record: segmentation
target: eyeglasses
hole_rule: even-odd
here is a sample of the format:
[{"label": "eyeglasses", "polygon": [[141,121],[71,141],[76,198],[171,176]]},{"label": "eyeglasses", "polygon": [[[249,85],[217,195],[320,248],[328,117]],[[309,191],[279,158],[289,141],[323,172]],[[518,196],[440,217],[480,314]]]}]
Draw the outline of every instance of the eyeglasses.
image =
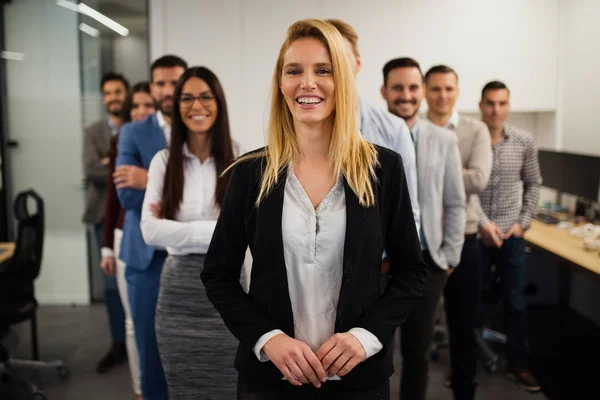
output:
[{"label": "eyeglasses", "polygon": [[187,95],[183,95],[179,97],[179,102],[182,108],[191,108],[195,100],[197,100],[205,107],[213,105],[216,98],[210,94],[205,93],[198,96]]}]

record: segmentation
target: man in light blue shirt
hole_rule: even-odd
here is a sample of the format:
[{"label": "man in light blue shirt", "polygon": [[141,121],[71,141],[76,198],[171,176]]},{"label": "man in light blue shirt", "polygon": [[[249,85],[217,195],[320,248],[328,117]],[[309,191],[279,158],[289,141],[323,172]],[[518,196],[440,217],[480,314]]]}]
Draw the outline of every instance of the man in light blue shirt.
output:
[{"label": "man in light blue shirt", "polygon": [[[401,155],[406,176],[416,228],[420,233],[420,211],[419,207],[415,150],[409,129],[404,120],[386,111],[365,103],[361,99],[360,104],[360,129],[364,139],[372,143],[391,149]],[[336,27],[345,40],[351,64],[356,75],[360,70],[361,60],[357,45],[358,36],[353,28],[345,22],[337,19],[327,19],[329,23]]]}]

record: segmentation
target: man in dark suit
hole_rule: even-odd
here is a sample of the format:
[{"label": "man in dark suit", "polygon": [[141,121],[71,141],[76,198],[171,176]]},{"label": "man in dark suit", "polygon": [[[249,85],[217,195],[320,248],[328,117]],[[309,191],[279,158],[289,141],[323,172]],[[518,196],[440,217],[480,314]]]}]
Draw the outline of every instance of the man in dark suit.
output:
[{"label": "man in dark suit", "polygon": [[166,383],[157,347],[155,328],[155,314],[158,297],[161,272],[167,253],[165,249],[160,249],[147,245],[144,240],[140,229],[141,212],[147,181],[147,172],[151,160],[157,152],[167,147],[170,140],[171,126],[171,116],[174,100],[174,89],[179,78],[187,68],[187,64],[181,58],[171,55],[166,55],[154,61],[151,67],[151,94],[157,104],[158,112],[141,121],[125,124],[120,131],[114,179],[119,199],[125,211],[125,216],[120,257],[126,263],[126,278],[131,312],[140,359],[141,379],[141,388],[145,400],[167,400],[168,396]]},{"label": "man in dark suit", "polygon": [[[108,73],[102,78],[101,89],[108,117],[100,120],[85,129],[84,135],[83,158],[84,173],[87,186],[87,191],[85,211],[83,217],[83,222],[89,225],[96,244],[98,263],[101,256],[100,252],[103,235],[103,222],[106,194],[106,186],[108,175],[108,166],[111,137],[117,134],[122,123],[122,110],[129,87],[128,81],[121,75],[113,73]],[[116,365],[126,361],[125,334],[125,315],[119,294],[115,277],[104,274],[105,282],[105,298],[112,340],[112,344],[109,350],[97,365],[97,372],[102,373],[106,372]]]}]

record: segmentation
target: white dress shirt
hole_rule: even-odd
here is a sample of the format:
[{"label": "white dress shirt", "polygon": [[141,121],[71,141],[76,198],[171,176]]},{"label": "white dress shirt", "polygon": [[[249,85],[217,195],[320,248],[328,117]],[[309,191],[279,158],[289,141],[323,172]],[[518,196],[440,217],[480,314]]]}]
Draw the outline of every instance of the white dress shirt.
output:
[{"label": "white dress shirt", "polygon": [[[169,254],[177,255],[194,254],[205,254],[208,249],[219,214],[219,208],[215,202],[215,193],[217,180],[216,166],[212,157],[201,163],[199,159],[189,151],[186,143],[183,147],[184,163],[184,178],[183,199],[175,216],[174,220],[155,218],[150,209],[150,205],[158,203],[162,200],[164,177],[168,156],[168,149],[161,150],[152,159],[148,173],[148,181],[142,209],[141,230],[147,244],[153,246],[166,247]],[[236,155],[240,153],[236,151],[238,147],[234,144],[234,151]]]},{"label": "white dress shirt", "polygon": [[[293,312],[295,339],[305,342],[315,353],[333,334],[342,279],[344,245],[346,230],[346,203],[342,176],[315,210],[308,196],[290,166],[284,194],[282,218],[282,233],[289,294]],[[373,334],[362,328],[354,328],[349,331],[358,339],[365,349],[368,358],[380,351],[383,346]],[[273,330],[263,335],[254,346],[254,351],[259,361],[269,361],[262,349],[269,339],[283,332],[279,330]],[[327,379],[339,380],[338,375]]]},{"label": "white dress shirt", "polygon": [[167,147],[168,148],[170,144],[171,132],[171,126],[165,119],[161,111],[157,111],[156,115],[159,126],[162,130],[165,136]]},{"label": "white dress shirt", "polygon": [[450,117],[445,126],[445,128],[452,130],[456,129],[458,126],[460,118],[460,116],[457,110],[453,108],[453,111]]}]

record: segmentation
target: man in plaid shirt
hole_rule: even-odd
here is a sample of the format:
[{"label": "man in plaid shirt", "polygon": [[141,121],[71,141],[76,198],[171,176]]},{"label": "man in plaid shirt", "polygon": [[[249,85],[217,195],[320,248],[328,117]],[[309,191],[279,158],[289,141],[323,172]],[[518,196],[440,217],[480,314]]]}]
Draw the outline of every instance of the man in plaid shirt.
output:
[{"label": "man in plaid shirt", "polygon": [[529,355],[527,325],[527,305],[524,295],[527,278],[525,259],[525,246],[523,234],[529,227],[538,202],[541,179],[537,150],[530,134],[514,126],[504,123],[509,111],[509,90],[503,82],[494,81],[484,85],[480,106],[482,119],[488,127],[491,136],[493,159],[491,176],[487,186],[479,196],[480,202],[477,208],[479,230],[481,241],[482,265],[485,273],[489,270],[491,263],[495,264],[502,283],[505,308],[505,317],[508,341],[507,346],[507,356],[510,363],[507,370],[507,376],[515,381],[522,388],[531,392],[538,392],[540,388],[527,366],[527,360]]}]

